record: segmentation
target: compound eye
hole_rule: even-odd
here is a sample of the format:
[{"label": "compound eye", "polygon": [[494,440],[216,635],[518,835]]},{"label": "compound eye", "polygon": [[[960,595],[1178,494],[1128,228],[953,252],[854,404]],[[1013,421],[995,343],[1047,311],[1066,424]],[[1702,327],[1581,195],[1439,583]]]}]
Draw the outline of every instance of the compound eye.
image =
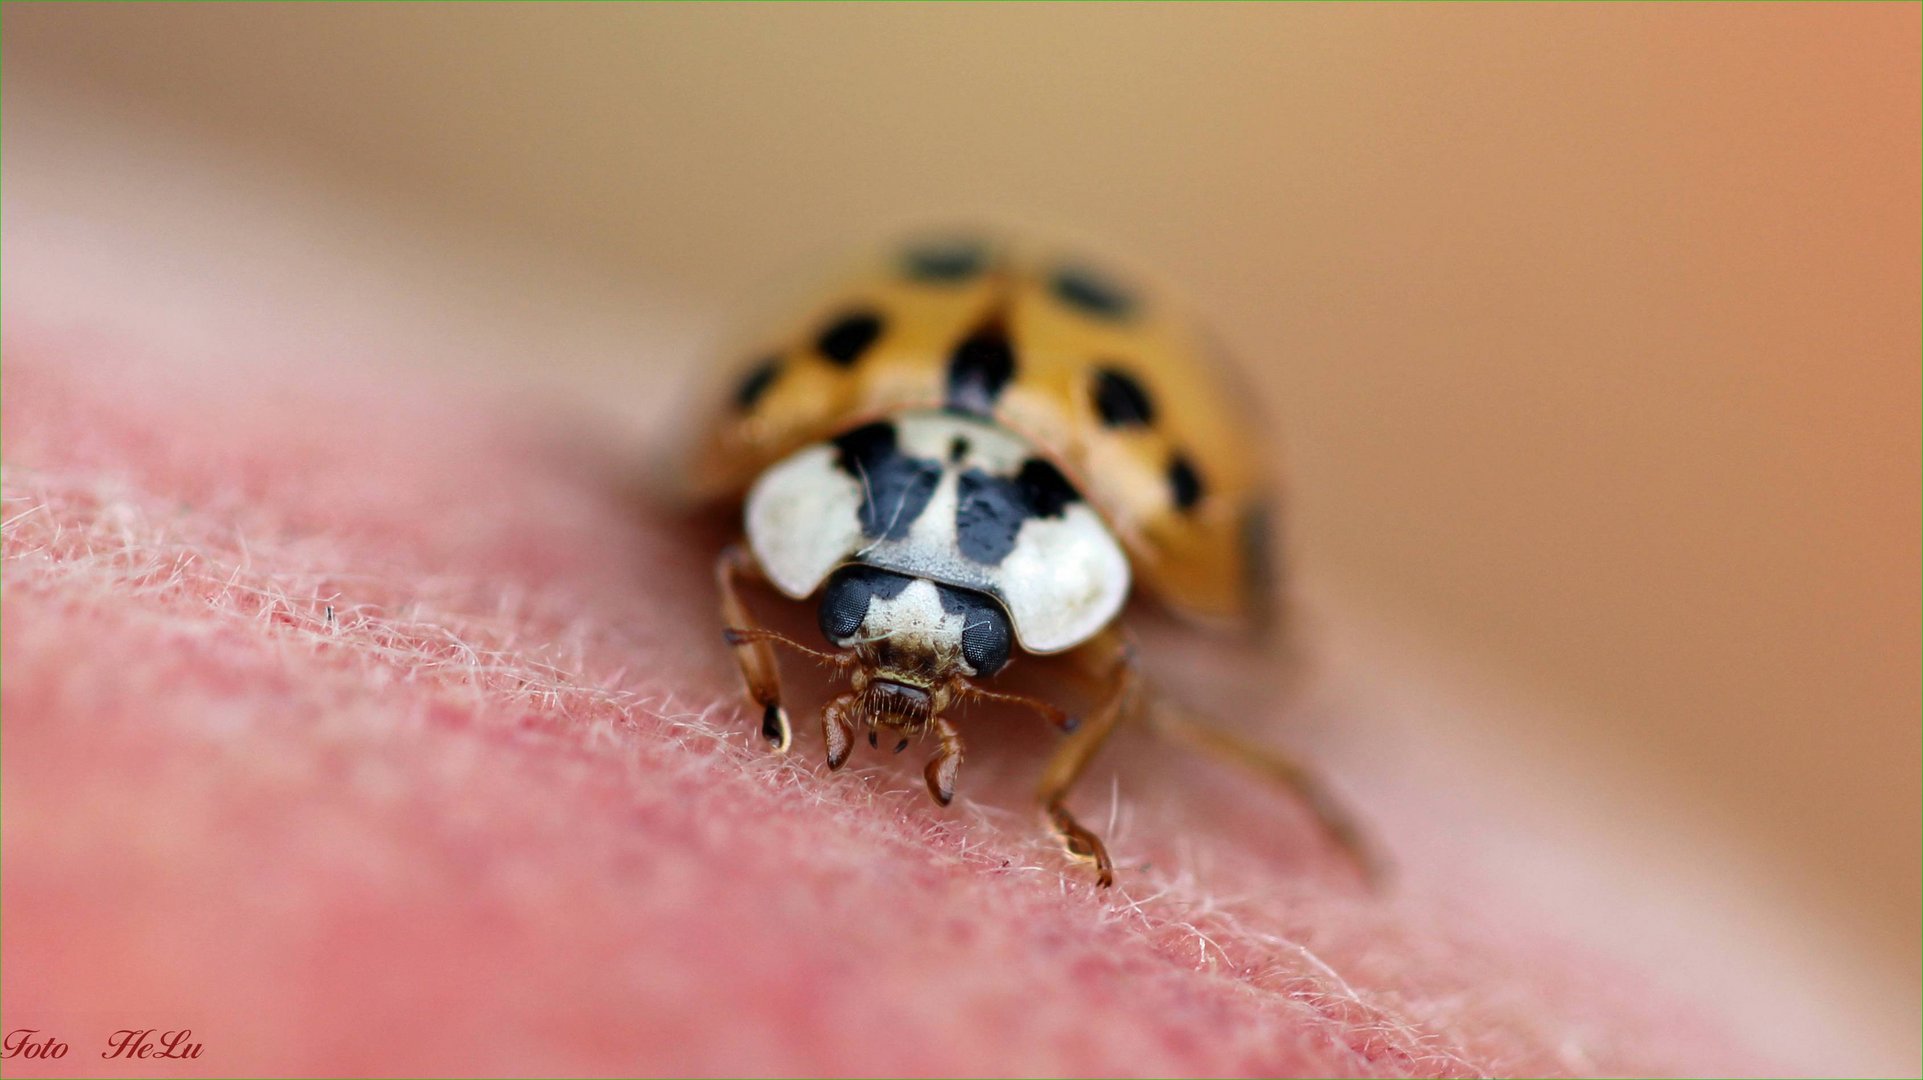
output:
[{"label": "compound eye", "polygon": [[848,565],[834,572],[824,589],[818,612],[818,625],[829,643],[845,648],[857,635],[868,614],[872,598],[890,600],[900,595],[912,579],[906,576],[861,565]]},{"label": "compound eye", "polygon": [[1011,645],[1010,631],[1005,618],[992,608],[984,608],[987,617],[980,622],[972,622],[963,630],[963,657],[981,678],[992,676],[1008,661]]},{"label": "compound eye", "polygon": [[1008,661],[1012,644],[1012,634],[1008,619],[998,604],[988,598],[957,592],[952,594],[958,601],[965,620],[962,635],[963,658],[979,677],[986,678],[998,672]]},{"label": "compound eye", "polygon": [[825,638],[833,645],[844,646],[855,637],[867,614],[872,592],[867,576],[858,572],[858,568],[849,567],[837,572],[826,584],[818,611],[818,624]]}]

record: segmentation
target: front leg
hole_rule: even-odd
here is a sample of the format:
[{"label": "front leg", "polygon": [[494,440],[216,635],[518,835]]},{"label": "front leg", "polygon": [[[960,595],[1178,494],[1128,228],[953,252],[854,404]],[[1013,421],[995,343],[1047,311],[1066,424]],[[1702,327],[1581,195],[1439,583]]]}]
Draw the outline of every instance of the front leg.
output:
[{"label": "front leg", "polygon": [[1047,765],[1038,788],[1038,798],[1049,821],[1071,855],[1094,864],[1101,888],[1113,885],[1113,864],[1100,838],[1078,822],[1066,806],[1066,797],[1121,718],[1133,707],[1141,684],[1133,645],[1119,629],[1112,628],[1075,652],[1073,659],[1110,689],[1092,715],[1065,739]]},{"label": "front leg", "polygon": [[724,550],[716,562],[715,573],[721,596],[722,615],[726,629],[724,637],[731,644],[750,697],[762,710],[761,733],[776,752],[785,753],[792,743],[792,730],[786,710],[782,707],[779,673],[767,633],[753,620],[739,594],[738,581],[744,577],[761,578],[759,567],[745,548],[736,543]]}]

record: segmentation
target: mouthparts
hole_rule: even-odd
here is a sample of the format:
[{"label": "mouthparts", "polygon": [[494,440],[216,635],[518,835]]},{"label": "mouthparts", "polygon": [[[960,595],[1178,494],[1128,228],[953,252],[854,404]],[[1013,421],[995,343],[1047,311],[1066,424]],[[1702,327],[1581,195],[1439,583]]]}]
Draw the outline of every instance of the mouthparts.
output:
[{"label": "mouthparts", "polygon": [[932,700],[927,690],[888,680],[876,680],[868,687],[867,702],[871,725],[918,729],[926,725],[932,718]]}]

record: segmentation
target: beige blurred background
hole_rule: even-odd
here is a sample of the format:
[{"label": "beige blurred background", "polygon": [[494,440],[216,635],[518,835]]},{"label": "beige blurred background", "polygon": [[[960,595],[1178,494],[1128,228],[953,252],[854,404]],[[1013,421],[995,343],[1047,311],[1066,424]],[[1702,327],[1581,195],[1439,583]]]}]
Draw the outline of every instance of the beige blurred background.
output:
[{"label": "beige blurred background", "polygon": [[[1506,730],[1501,738],[1594,761],[1614,800],[1663,806],[1687,835],[1724,837],[1808,936],[1779,946],[1827,950],[1870,1039],[1915,1057],[1919,969],[1919,233],[1919,9],[1915,6],[1438,6],[107,6],[7,3],[3,23],[8,210],[80,207],[104,228],[134,228],[210,161],[365,225],[315,241],[343,266],[362,256],[413,266],[422,245],[460,254],[425,290],[464,287],[534,328],[636,303],[673,353],[626,352],[614,332],[506,355],[477,343],[475,364],[520,369],[565,393],[660,400],[664,365],[686,364],[740,295],[778,271],[908,223],[992,215],[1089,235],[1186,283],[1282,419],[1292,463],[1294,558],[1345,603],[1546,708],[1567,730]],[[173,150],[184,171],[121,169],[68,116]],[[234,199],[232,245],[268,250],[287,238],[240,227],[259,209]],[[422,363],[459,364],[458,327]],[[408,294],[368,289],[368,302],[404,308]]]}]

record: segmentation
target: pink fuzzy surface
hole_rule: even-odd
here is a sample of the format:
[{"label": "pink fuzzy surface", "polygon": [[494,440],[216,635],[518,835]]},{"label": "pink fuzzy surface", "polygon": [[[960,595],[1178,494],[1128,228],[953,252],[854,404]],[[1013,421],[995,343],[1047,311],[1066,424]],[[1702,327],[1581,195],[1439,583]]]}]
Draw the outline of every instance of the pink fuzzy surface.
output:
[{"label": "pink fuzzy surface", "polygon": [[[636,456],[618,428],[431,383],[311,374],[239,378],[143,355],[127,342],[10,323],[4,348],[4,1006],[7,1027],[38,1027],[73,1044],[62,1061],[7,1061],[9,1075],[664,1073],[793,1074],[1441,1075],[1726,1072],[1755,1066],[1633,972],[1517,917],[1500,893],[1421,855],[1425,836],[1394,785],[1348,784],[1410,870],[1402,886],[1381,898],[1359,889],[1288,798],[1138,737],[1105,755],[1075,803],[1116,850],[1119,886],[1103,893],[1047,839],[1023,795],[1048,738],[1017,716],[973,719],[959,800],[943,811],[919,788],[919,756],[860,753],[846,773],[828,774],[807,711],[817,684],[800,664],[785,668],[799,700],[797,754],[780,760],[759,749],[721,642],[708,570],[715,540],[636,496]],[[105,1036],[121,1028],[192,1029],[204,1053],[195,1061],[101,1061]]]}]

